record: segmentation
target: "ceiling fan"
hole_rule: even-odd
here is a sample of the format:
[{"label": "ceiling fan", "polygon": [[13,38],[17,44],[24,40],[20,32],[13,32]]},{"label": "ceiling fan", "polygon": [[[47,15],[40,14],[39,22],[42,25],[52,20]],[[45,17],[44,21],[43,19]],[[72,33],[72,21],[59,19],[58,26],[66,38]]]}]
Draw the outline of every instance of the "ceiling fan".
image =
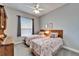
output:
[{"label": "ceiling fan", "polygon": [[33,7],[27,6],[32,9],[34,10],[32,11],[36,14],[38,14],[45,9],[39,7],[41,6],[37,3],[36,4],[35,3]]}]

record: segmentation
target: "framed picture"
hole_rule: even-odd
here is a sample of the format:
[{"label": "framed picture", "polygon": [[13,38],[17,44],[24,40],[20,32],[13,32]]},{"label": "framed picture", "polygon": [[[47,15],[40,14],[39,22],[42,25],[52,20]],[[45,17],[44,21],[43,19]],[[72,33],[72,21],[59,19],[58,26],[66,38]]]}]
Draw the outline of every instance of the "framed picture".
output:
[{"label": "framed picture", "polygon": [[47,24],[48,28],[51,29],[53,28],[53,23],[51,22]]}]

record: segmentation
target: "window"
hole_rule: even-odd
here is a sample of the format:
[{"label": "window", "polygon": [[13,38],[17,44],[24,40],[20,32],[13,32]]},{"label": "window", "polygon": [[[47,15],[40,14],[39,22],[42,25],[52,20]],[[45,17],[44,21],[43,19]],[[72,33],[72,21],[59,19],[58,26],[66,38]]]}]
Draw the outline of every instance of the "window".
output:
[{"label": "window", "polygon": [[17,31],[17,37],[24,36],[28,36],[34,34],[34,19],[29,18],[25,17],[18,16],[18,20]]},{"label": "window", "polygon": [[32,35],[32,19],[24,17],[21,17],[21,36],[27,36]]}]

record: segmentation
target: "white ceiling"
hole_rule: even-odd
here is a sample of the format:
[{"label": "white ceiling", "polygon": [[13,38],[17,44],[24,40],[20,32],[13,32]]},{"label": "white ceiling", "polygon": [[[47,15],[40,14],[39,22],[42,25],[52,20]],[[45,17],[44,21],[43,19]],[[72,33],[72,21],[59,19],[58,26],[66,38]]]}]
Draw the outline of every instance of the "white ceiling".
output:
[{"label": "white ceiling", "polygon": [[34,5],[34,3],[6,3],[3,5],[5,5],[11,8],[24,12],[37,16],[38,16],[38,17],[48,13],[66,4],[64,3],[39,3],[40,7],[41,8],[45,9],[39,13],[41,14],[35,14],[33,11],[33,9],[28,7],[28,6],[33,7]]}]

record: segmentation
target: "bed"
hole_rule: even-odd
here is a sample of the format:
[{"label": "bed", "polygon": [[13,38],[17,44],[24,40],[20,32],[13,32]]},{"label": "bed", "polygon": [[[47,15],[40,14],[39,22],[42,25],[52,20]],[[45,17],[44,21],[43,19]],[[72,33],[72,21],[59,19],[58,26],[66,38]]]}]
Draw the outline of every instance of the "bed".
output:
[{"label": "bed", "polygon": [[32,40],[39,38],[44,38],[44,35],[30,35],[32,36],[25,37],[24,40],[26,45],[30,46]]},{"label": "bed", "polygon": [[31,41],[30,46],[31,49],[33,54],[39,56],[50,56],[55,55],[60,48],[62,48],[63,44],[63,30],[49,30],[53,33],[51,34],[55,33],[54,34],[58,33],[58,35],[57,35],[52,38],[53,37],[49,38],[51,37],[47,38],[49,37],[41,38],[37,38]]},{"label": "bed", "polygon": [[[24,38],[24,41],[26,45],[30,46],[31,41],[38,38],[48,38],[50,36],[45,36],[44,33],[46,31],[48,31],[43,29],[41,30],[40,31],[41,34],[36,35],[32,35]],[[54,36],[53,38],[54,38],[58,37],[63,38],[63,30],[48,30],[52,33],[56,33],[59,34],[55,36],[57,37]]]}]

